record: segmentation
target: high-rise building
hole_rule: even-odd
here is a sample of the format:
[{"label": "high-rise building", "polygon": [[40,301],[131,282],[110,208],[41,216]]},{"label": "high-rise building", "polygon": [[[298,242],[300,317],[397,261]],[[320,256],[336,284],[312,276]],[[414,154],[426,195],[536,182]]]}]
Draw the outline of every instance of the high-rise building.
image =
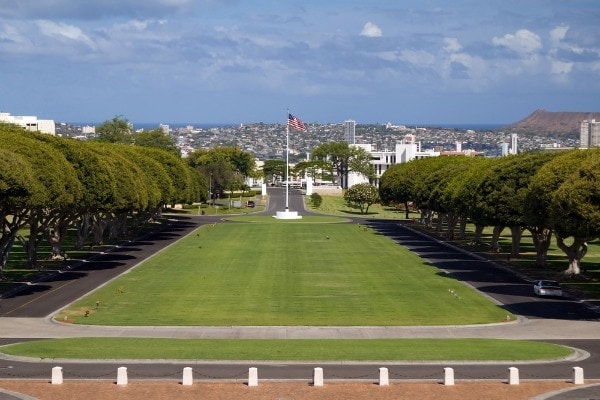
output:
[{"label": "high-rise building", "polygon": [[512,133],[511,136],[511,144],[510,153],[514,155],[518,154],[518,136],[516,133]]},{"label": "high-rise building", "polygon": [[580,148],[587,148],[596,147],[600,146],[600,122],[598,122],[594,119],[589,120],[584,120],[581,122],[580,135]]},{"label": "high-rise building", "polygon": [[349,144],[355,144],[355,130],[356,122],[353,120],[347,120],[344,122],[345,130],[345,137],[344,135],[345,141]]}]

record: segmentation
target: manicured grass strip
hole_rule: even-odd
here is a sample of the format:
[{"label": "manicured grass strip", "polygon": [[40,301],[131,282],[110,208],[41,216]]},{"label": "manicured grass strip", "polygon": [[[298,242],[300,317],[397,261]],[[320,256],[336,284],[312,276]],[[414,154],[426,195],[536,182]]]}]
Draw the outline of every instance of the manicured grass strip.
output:
[{"label": "manicured grass strip", "polygon": [[56,317],[62,321],[66,317],[72,323],[121,326],[159,325],[182,326],[211,325],[219,326],[276,325],[344,326],[451,325],[494,323],[506,320],[507,312],[471,288],[442,273],[408,250],[372,230],[356,224],[282,223],[246,223],[228,222],[204,226],[123,276],[78,302]]},{"label": "manicured grass strip", "polygon": [[0,351],[5,354],[50,359],[60,358],[67,359],[149,359],[228,360],[328,361],[358,361],[379,360],[426,361],[443,360],[466,361],[496,360],[500,361],[533,360],[560,358],[572,354],[572,349],[543,342],[490,339],[390,339],[372,340],[368,339],[356,340],[280,340],[172,339],[104,338],[77,338],[75,339],[51,339],[28,342],[1,347]]}]

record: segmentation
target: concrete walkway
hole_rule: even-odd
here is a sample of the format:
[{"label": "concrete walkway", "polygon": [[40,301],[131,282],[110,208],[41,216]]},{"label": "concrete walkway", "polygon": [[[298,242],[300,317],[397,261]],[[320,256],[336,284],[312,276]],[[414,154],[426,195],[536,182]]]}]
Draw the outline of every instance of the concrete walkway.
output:
[{"label": "concrete walkway", "polygon": [[24,338],[110,337],[177,338],[185,339],[196,338],[255,339],[354,339],[429,338],[497,338],[502,339],[545,340],[600,339],[600,321],[570,321],[546,319],[521,319],[517,321],[485,325],[457,326],[413,326],[321,327],[299,326],[159,326],[138,327],[77,325],[57,322],[49,318],[0,318],[0,338]]}]

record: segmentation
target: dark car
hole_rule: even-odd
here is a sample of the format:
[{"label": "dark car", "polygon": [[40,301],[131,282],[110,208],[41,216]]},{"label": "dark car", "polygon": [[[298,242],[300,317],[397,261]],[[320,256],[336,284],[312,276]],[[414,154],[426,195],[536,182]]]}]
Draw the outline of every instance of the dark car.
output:
[{"label": "dark car", "polygon": [[534,294],[538,296],[549,296],[562,297],[563,295],[562,289],[560,285],[557,281],[551,280],[539,280],[534,283]]},{"label": "dark car", "polygon": [[251,200],[247,201],[247,207],[252,208],[256,207],[255,206],[255,202]]}]

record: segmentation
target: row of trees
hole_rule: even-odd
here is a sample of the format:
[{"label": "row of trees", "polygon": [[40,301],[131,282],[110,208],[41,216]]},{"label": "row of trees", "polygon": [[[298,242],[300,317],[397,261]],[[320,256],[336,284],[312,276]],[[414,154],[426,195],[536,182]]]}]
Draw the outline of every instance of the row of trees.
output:
[{"label": "row of trees", "polygon": [[438,157],[416,160],[389,168],[381,177],[379,190],[382,201],[387,204],[404,204],[408,216],[409,203],[421,211],[421,222],[433,227],[434,215],[438,215],[436,228],[442,231],[442,221],[446,222],[447,235],[453,237],[458,229],[458,237],[464,238],[466,221],[471,221],[475,226],[475,241],[480,242],[483,228],[487,226],[493,227],[492,250],[499,251],[498,238],[503,229],[508,227],[511,232],[512,243],[510,257],[519,257],[521,237],[524,231],[530,231],[536,251],[536,264],[545,268],[547,253],[552,237],[556,237],[557,246],[568,256],[569,266],[563,273],[568,276],[581,274],[580,261],[586,253],[588,242],[600,237],[600,149],[529,153],[494,159],[463,157]]},{"label": "row of trees", "polygon": [[[52,257],[59,257],[63,254],[62,244],[69,229],[77,231],[75,247],[80,249],[91,236],[92,244],[101,244],[107,230],[110,238],[117,238],[126,233],[131,225],[139,225],[151,220],[161,213],[163,206],[178,203],[190,203],[206,199],[207,185],[204,177],[173,152],[150,146],[113,144],[106,140],[82,141],[29,132],[16,125],[0,124],[0,277],[15,241],[21,241],[27,253],[29,267],[37,266],[37,247],[46,238],[52,247]],[[28,234],[21,234],[24,229],[28,229]]]}]

